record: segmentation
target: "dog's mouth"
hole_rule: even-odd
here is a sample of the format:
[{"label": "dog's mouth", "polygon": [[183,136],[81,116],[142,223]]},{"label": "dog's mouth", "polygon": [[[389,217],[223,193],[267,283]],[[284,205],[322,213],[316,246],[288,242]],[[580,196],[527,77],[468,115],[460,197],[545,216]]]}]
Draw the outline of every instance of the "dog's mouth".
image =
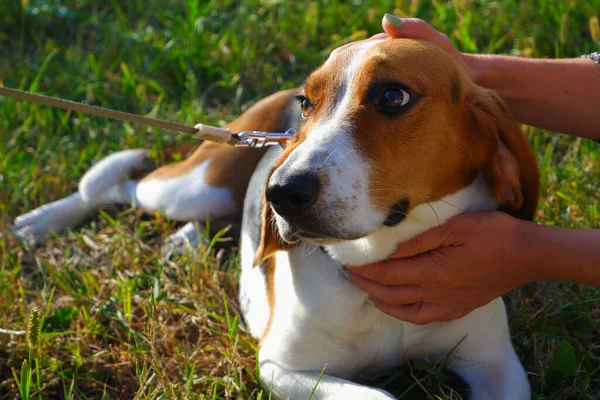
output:
[{"label": "dog's mouth", "polygon": [[349,240],[358,239],[367,235],[344,232],[338,232],[323,226],[318,226],[305,219],[300,221],[293,219],[283,219],[278,222],[280,235],[285,242],[294,243],[301,240],[320,245],[326,245],[338,243]]},{"label": "dog's mouth", "polygon": [[[336,244],[342,242],[360,239],[367,236],[372,233],[373,229],[363,230],[362,229],[354,230],[346,228],[341,229],[327,223],[326,218],[315,217],[311,215],[291,216],[284,217],[276,213],[277,215],[277,223],[281,237],[285,242],[294,243],[302,240],[319,245],[325,245]],[[410,209],[410,202],[406,199],[401,199],[390,206],[384,220],[375,229],[382,227],[386,227],[390,228],[402,223],[407,216]]]}]

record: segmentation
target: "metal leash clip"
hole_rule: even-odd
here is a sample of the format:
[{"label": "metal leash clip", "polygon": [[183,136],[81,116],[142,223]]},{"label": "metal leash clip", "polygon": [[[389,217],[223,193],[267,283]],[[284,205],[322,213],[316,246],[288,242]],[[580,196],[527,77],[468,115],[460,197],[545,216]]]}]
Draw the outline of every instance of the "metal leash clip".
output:
[{"label": "metal leash clip", "polygon": [[294,137],[297,131],[291,128],[284,133],[271,133],[259,131],[246,131],[234,134],[232,134],[232,137],[240,141],[234,145],[237,147],[246,147],[259,148],[267,146],[279,145]]}]

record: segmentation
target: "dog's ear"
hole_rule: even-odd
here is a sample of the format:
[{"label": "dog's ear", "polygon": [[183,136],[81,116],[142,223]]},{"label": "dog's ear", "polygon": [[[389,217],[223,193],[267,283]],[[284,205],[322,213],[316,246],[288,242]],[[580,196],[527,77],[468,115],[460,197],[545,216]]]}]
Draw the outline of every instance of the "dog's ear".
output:
[{"label": "dog's ear", "polygon": [[[268,203],[266,199],[266,194],[263,193],[261,219],[260,238],[253,262],[254,267],[257,267],[270,257],[276,252],[282,250],[290,250],[296,244],[284,242],[279,232],[276,223],[272,208]],[[267,185],[274,171],[282,165],[287,158],[299,145],[300,141],[297,135],[291,144],[288,144],[275,163],[268,177],[266,185]]]},{"label": "dog's ear", "polygon": [[474,92],[467,99],[467,105],[471,119],[472,129],[470,133],[479,136],[472,139],[476,142],[484,143],[488,150],[480,153],[484,155],[484,159],[480,161],[482,169],[494,198],[500,205],[500,209],[520,219],[532,220],[536,211],[539,194],[539,172],[536,160],[530,145],[523,134],[517,121],[511,117],[507,107],[503,101],[495,92],[475,86]]},{"label": "dog's ear", "polygon": [[271,206],[267,202],[264,198],[261,219],[260,240],[255,255],[253,264],[255,268],[261,264],[276,252],[282,250],[289,250],[292,246],[292,245],[283,241],[278,231]]}]

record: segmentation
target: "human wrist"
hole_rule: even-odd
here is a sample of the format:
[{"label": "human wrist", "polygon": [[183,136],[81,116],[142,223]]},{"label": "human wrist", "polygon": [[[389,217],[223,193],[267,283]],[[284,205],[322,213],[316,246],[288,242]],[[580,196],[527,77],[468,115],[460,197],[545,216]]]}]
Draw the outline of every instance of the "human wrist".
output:
[{"label": "human wrist", "polygon": [[554,280],[561,280],[584,284],[600,285],[600,230],[587,229],[576,229],[523,223],[518,231],[521,259],[520,261],[529,281]]},{"label": "human wrist", "polygon": [[[528,89],[523,87],[526,82],[521,79],[524,74],[528,73],[531,69],[531,59],[520,57],[497,55],[473,54],[467,54],[463,53],[462,57],[466,65],[472,80],[479,86],[496,91],[508,104],[512,100],[526,100],[529,96]],[[519,71],[517,75],[515,71]]]},{"label": "human wrist", "polygon": [[532,253],[537,252],[538,243],[536,241],[535,232],[537,228],[536,224],[530,221],[515,219],[515,223],[513,229],[513,240],[511,243],[512,247],[509,250],[512,256],[510,259],[511,266],[514,270],[520,285],[536,281],[548,279],[546,276],[547,272],[539,268],[538,257]]}]

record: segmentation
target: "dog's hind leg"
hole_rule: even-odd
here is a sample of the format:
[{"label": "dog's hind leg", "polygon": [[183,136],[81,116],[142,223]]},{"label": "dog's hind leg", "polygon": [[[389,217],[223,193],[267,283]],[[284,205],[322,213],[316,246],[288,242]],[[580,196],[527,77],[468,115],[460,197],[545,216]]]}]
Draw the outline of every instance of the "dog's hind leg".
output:
[{"label": "dog's hind leg", "polygon": [[46,204],[16,218],[11,231],[17,237],[31,244],[39,243],[52,232],[57,232],[76,225],[81,222],[95,210],[103,206],[114,204],[130,204],[134,206],[139,206],[135,195],[137,182],[129,178],[152,169],[152,161],[148,158],[146,150],[126,150],[111,155],[103,159],[92,167],[83,177],[79,185],[79,191],[62,199]]}]

